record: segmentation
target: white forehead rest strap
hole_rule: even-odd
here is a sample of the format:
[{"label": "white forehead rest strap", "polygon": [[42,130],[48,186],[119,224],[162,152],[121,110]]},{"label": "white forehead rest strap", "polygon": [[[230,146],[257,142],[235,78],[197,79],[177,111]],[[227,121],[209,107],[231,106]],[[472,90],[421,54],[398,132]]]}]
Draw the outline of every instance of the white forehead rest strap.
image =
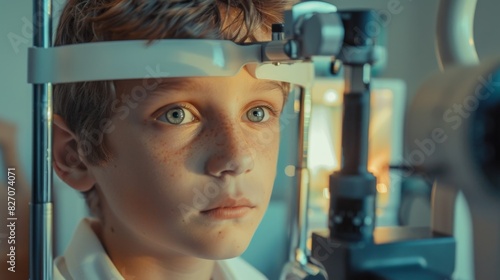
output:
[{"label": "white forehead rest strap", "polygon": [[55,84],[86,81],[173,77],[212,76],[234,76],[246,63],[258,63],[262,61],[260,44],[238,45],[231,41],[223,40],[173,39],[155,41],[148,45],[146,41],[119,41],[88,43],[62,46],[50,48],[30,48],[28,54],[28,82],[34,84],[51,83]]}]

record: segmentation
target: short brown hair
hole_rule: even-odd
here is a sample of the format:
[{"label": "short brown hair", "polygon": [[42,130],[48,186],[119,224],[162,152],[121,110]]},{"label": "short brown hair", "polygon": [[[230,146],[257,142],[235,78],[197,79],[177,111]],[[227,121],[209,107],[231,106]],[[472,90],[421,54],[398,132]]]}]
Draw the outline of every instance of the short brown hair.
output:
[{"label": "short brown hair", "polygon": [[[173,38],[220,39],[231,40],[238,43],[249,41],[257,41],[255,34],[259,31],[269,33],[273,23],[282,22],[283,11],[295,1],[290,0],[125,0],[68,0],[62,11],[56,35],[54,46],[92,42],[122,40],[149,40]],[[104,164],[112,156],[105,142],[105,136],[102,130],[102,121],[112,116],[112,103],[117,97],[114,87],[113,81],[97,81],[54,85],[54,113],[59,114],[66,122],[70,130],[75,133],[80,143],[92,143],[91,149],[83,149],[85,158],[88,163],[94,165]],[[95,202],[90,202],[87,194],[87,202],[91,208]],[[99,134],[96,140],[96,130]]]}]

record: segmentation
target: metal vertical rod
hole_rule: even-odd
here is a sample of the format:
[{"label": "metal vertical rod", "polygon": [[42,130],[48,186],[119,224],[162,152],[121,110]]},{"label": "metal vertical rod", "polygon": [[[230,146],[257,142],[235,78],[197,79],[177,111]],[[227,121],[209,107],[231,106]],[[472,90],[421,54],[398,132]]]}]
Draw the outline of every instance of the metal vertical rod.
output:
[{"label": "metal vertical rod", "polygon": [[290,260],[295,261],[305,266],[308,262],[307,255],[307,218],[310,178],[309,170],[307,165],[308,151],[309,127],[310,125],[312,104],[311,95],[311,89],[307,88],[301,88],[300,97],[299,133],[298,146],[298,161],[299,165],[296,170],[298,184],[297,201],[297,206],[295,216],[292,222],[292,232],[291,247],[295,250],[291,251]]},{"label": "metal vertical rod", "polygon": [[370,76],[365,74],[370,71],[370,64],[362,65],[345,65],[345,79],[344,110],[342,124],[342,167],[341,169],[344,174],[352,174],[359,175],[367,172],[368,162],[368,149],[370,110],[370,95],[369,82]]},{"label": "metal vertical rod", "polygon": [[[36,280],[42,279],[52,280],[52,195],[51,191],[52,179],[52,86],[50,83],[33,85],[33,157],[32,168],[33,172],[32,189],[30,236],[30,280]],[[52,35],[52,0],[34,0],[33,3],[33,46],[39,48],[47,48],[51,47]]]}]

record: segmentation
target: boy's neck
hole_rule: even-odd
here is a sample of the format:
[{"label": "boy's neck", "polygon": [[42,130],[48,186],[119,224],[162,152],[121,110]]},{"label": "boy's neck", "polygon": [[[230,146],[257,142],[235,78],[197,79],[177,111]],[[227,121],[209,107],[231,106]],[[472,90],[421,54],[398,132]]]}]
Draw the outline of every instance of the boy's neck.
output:
[{"label": "boy's neck", "polygon": [[125,241],[119,234],[119,230],[114,229],[114,233],[109,229],[104,228],[101,222],[95,221],[92,225],[93,232],[95,232],[113,263],[120,273],[126,280],[133,279],[159,279],[168,280],[172,279],[179,280],[212,280],[212,277],[215,265],[215,261],[186,256],[181,257],[177,254],[171,254],[171,256],[165,254],[160,258],[156,256],[154,252],[148,253],[144,251],[138,251],[136,246],[125,245],[130,241]]}]

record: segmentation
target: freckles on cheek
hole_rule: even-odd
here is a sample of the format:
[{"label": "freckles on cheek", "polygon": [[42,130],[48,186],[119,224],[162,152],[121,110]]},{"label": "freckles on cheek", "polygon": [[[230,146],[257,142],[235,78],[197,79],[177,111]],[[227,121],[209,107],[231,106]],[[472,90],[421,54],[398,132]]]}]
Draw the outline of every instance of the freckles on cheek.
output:
[{"label": "freckles on cheek", "polygon": [[280,139],[280,126],[278,121],[273,120],[270,124],[260,125],[254,129],[253,129],[246,134],[248,138],[247,139],[257,148],[263,150],[261,151],[267,150],[271,150],[275,149],[279,145]]},{"label": "freckles on cheek", "polygon": [[266,158],[268,160],[276,160],[279,149],[279,135],[273,135],[273,138],[270,139],[266,141],[264,141],[261,139],[257,138],[255,142],[254,143],[254,148],[259,156],[262,157]]},{"label": "freckles on cheek", "polygon": [[146,141],[146,145],[149,147],[148,150],[149,156],[148,156],[151,160],[154,168],[156,169],[169,179],[180,178],[182,173],[178,171],[185,166],[185,160],[188,155],[189,157],[189,151],[186,146],[181,146],[178,141],[172,142],[169,138],[165,136],[166,137],[151,137]]},{"label": "freckles on cheek", "polygon": [[146,149],[144,150],[145,154],[146,164],[148,169],[153,172],[152,176],[156,177],[160,180],[162,178],[157,176],[162,173],[163,178],[167,177],[173,177],[176,173],[168,167],[169,163],[174,159],[171,155],[168,150],[168,141],[163,138],[154,137],[150,137],[145,140],[143,144]]}]

